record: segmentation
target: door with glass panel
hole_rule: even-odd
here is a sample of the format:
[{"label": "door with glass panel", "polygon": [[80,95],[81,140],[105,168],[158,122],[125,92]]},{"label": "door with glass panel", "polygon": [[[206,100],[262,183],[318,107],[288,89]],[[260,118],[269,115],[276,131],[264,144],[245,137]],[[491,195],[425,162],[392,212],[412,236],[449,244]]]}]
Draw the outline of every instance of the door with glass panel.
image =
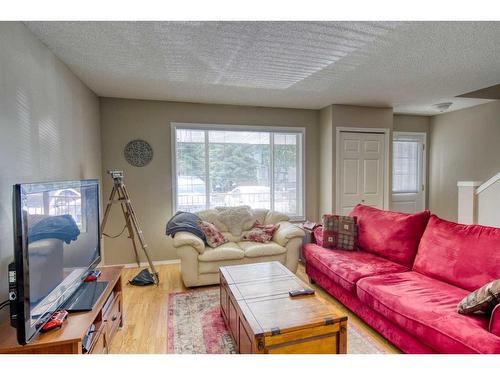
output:
[{"label": "door with glass panel", "polygon": [[393,132],[393,168],[391,209],[395,211],[410,213],[421,211],[425,209],[425,153],[426,133],[419,133]]}]

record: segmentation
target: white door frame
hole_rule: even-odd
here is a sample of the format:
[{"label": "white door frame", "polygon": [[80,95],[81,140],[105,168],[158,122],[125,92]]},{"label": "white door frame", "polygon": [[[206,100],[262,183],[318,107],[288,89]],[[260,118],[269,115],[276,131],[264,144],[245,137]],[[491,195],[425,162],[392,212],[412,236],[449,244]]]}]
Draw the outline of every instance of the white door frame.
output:
[{"label": "white door frame", "polygon": [[390,193],[391,189],[389,184],[390,180],[389,166],[390,158],[390,150],[391,146],[390,141],[390,128],[372,128],[350,127],[336,127],[335,138],[336,136],[336,146],[335,187],[335,213],[340,214],[339,210],[340,200],[340,132],[348,132],[369,133],[384,134],[385,152],[383,173],[384,171],[383,183],[384,181],[383,207],[385,210],[389,210],[390,200]]},{"label": "white door frame", "polygon": [[[421,136],[423,140],[422,161],[422,169],[421,173],[422,173],[421,179],[423,198],[423,210],[427,209],[426,194],[427,196],[427,159],[426,161],[427,153],[427,132],[413,132],[397,131],[393,131],[393,142],[395,138],[396,140],[396,136]],[[392,185],[391,187],[391,202],[392,200]]]}]

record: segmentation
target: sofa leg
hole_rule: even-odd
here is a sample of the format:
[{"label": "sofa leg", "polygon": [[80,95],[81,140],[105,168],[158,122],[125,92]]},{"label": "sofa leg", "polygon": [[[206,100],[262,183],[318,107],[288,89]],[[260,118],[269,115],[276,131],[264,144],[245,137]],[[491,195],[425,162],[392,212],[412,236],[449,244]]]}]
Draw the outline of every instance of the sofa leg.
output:
[{"label": "sofa leg", "polygon": [[313,285],[317,283],[309,276],[308,277],[309,282],[312,286]]}]

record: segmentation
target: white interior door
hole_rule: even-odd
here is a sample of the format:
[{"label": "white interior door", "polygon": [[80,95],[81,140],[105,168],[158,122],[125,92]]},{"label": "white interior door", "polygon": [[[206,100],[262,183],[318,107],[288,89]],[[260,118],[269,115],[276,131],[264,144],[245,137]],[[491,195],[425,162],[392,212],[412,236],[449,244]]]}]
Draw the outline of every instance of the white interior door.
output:
[{"label": "white interior door", "polygon": [[380,133],[342,132],[339,137],[339,172],[338,177],[339,199],[339,203],[337,211],[339,214],[346,215],[359,203],[378,208],[384,208],[384,189],[386,168],[385,157],[385,135]]},{"label": "white interior door", "polygon": [[425,149],[426,133],[414,133],[394,132],[393,137],[393,182],[391,200],[391,209],[395,211],[410,213],[421,211],[425,209]]}]

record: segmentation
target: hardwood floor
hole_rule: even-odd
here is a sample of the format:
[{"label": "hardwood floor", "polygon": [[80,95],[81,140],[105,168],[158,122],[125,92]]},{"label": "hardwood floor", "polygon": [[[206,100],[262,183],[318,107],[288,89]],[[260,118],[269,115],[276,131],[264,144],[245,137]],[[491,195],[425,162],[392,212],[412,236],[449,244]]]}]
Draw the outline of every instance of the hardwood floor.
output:
[{"label": "hardwood floor", "polygon": [[[170,293],[183,291],[187,290],[182,283],[179,264],[156,266],[161,281],[159,286],[135,287],[127,284],[127,280],[132,279],[140,270],[136,268],[124,269],[122,278],[123,280],[124,314],[125,326],[115,335],[110,349],[110,353],[131,354],[157,354],[166,353],[167,337],[168,298]],[[381,336],[365,324],[351,312],[316,285],[312,285],[319,294],[331,303],[339,312],[348,315],[348,323],[354,325],[365,334],[371,337],[391,353],[400,353],[400,351]],[[307,278],[303,265],[299,265],[297,276],[307,282]]]}]

